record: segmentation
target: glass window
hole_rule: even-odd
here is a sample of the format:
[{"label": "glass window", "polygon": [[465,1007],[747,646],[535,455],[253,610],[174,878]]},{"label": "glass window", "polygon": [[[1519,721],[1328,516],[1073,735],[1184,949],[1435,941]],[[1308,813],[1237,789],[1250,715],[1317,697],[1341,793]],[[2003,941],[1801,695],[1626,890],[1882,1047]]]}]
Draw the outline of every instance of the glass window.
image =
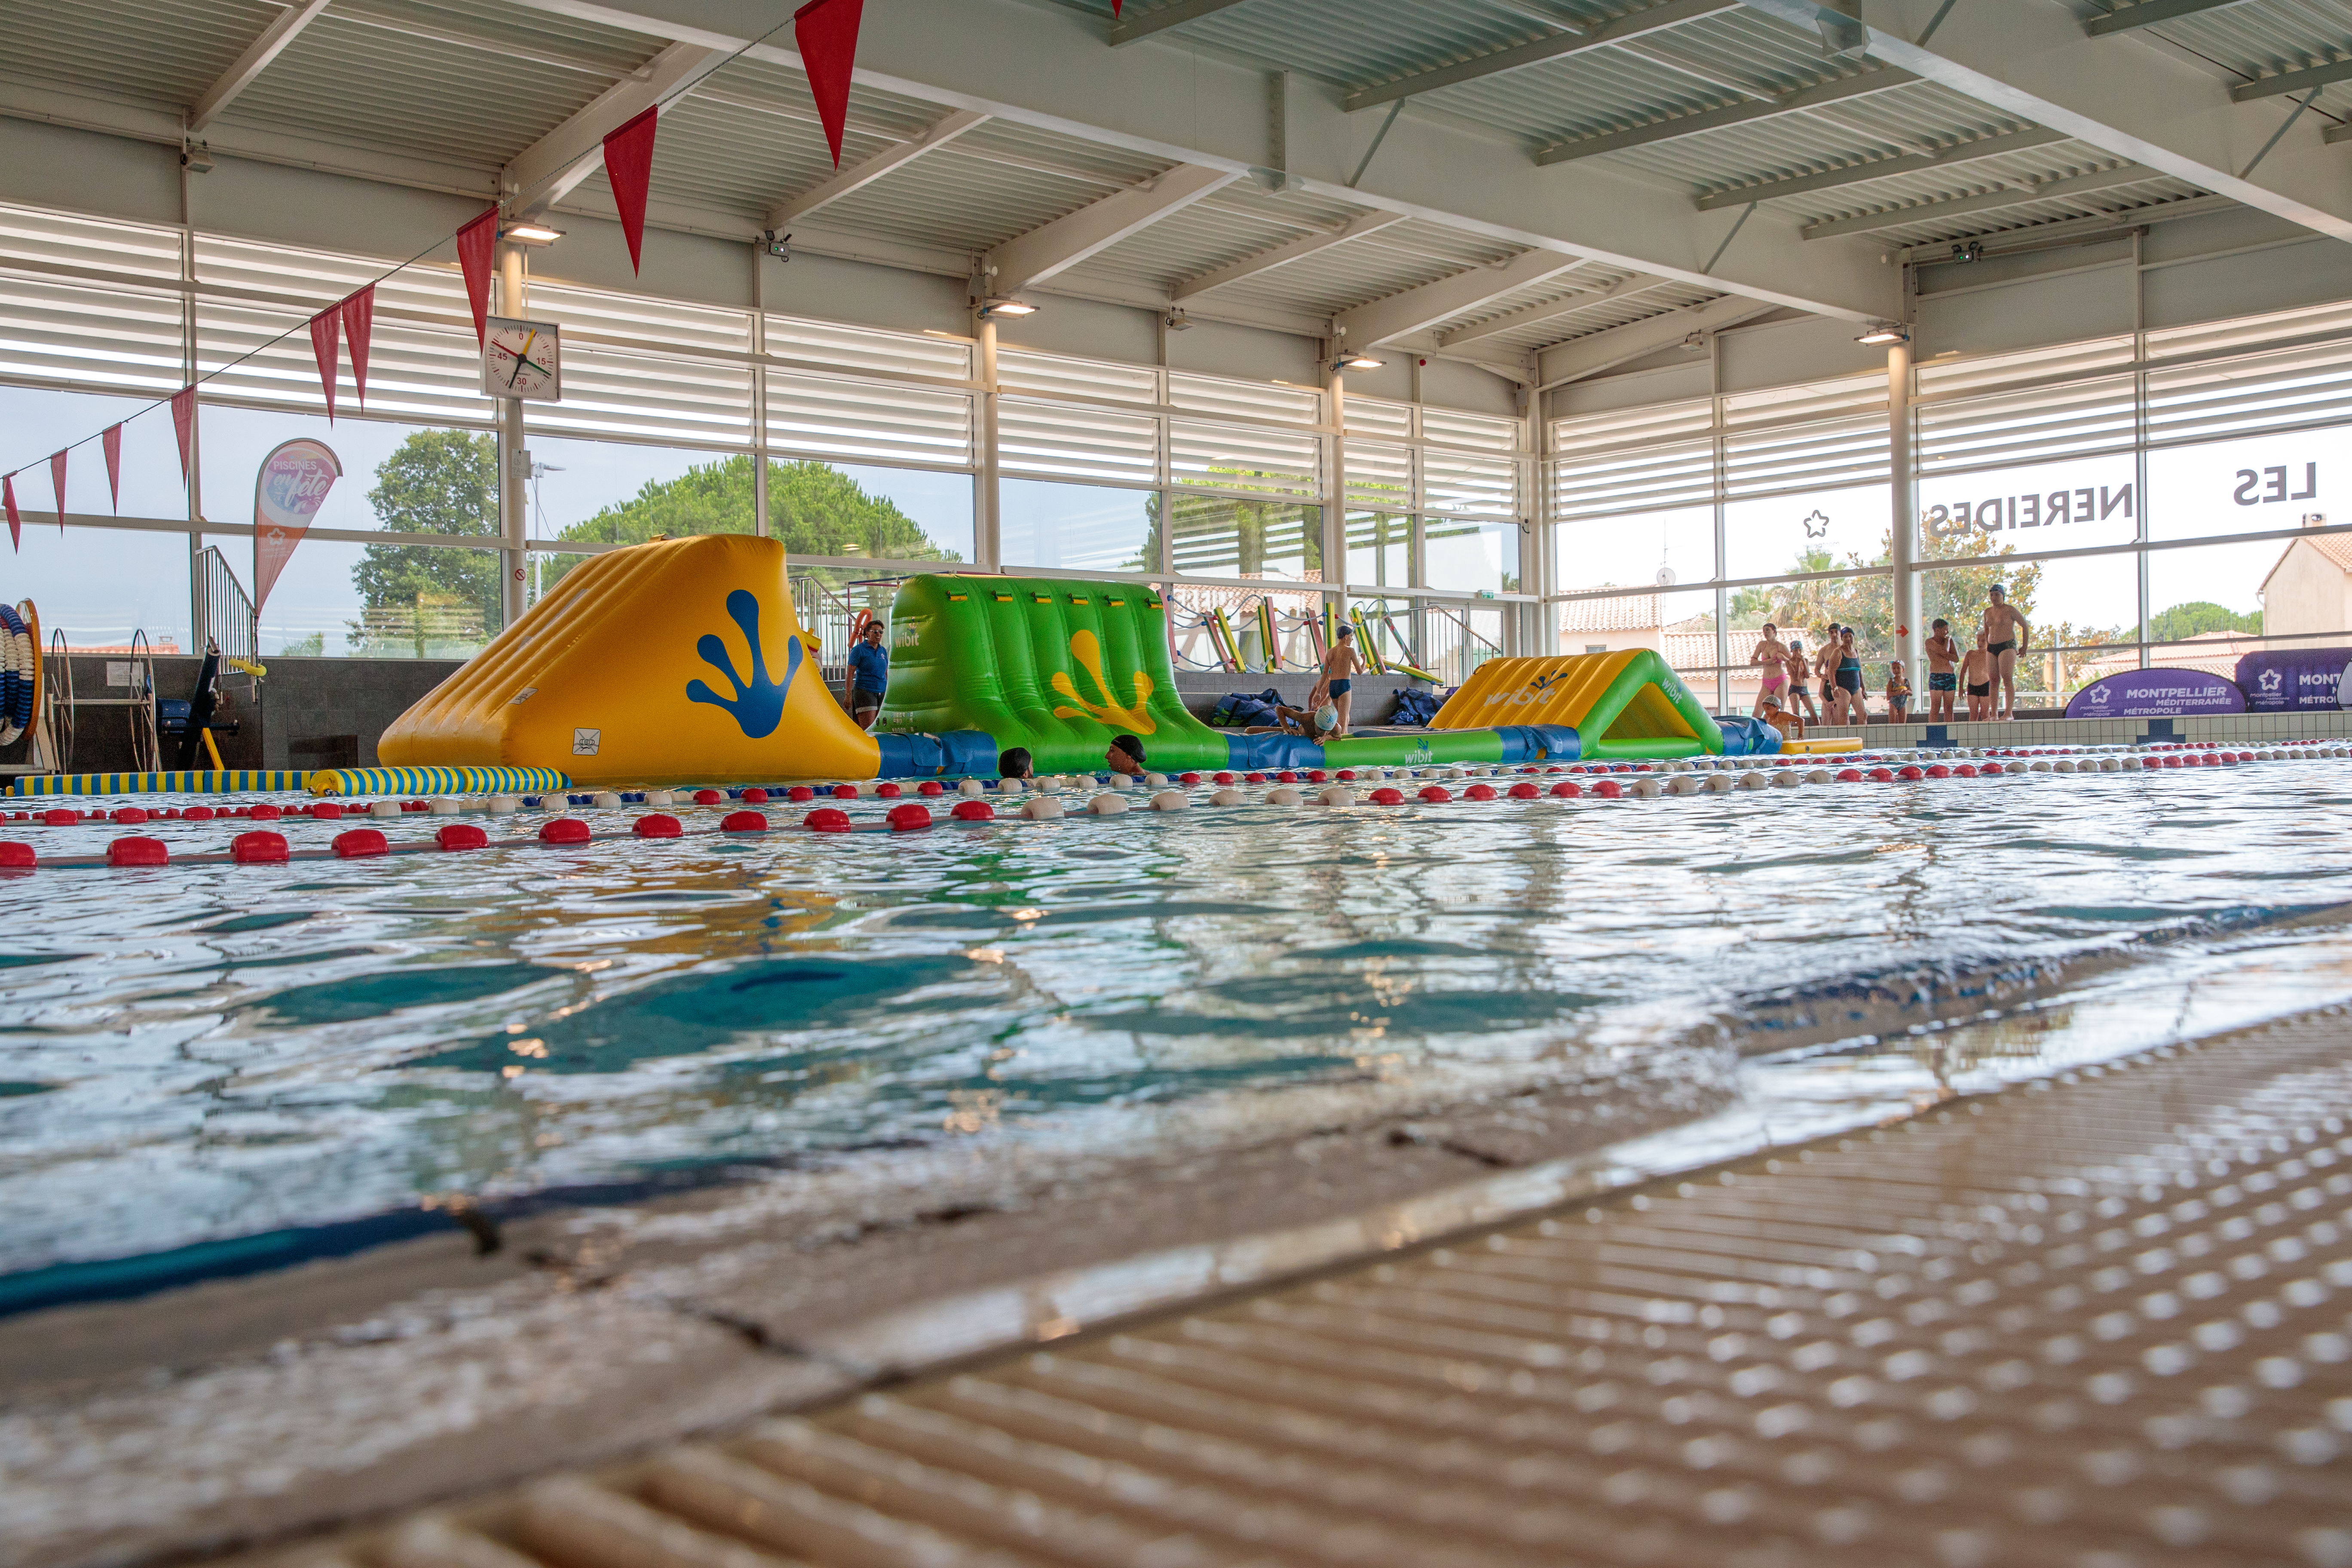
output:
[{"label": "glass window", "polygon": [[1376,598],[1358,601],[1349,606],[1352,620],[1362,626],[1369,646],[1359,650],[1369,663],[1376,651],[1380,658],[1391,666],[1402,665],[1426,669],[1421,659],[1412,601],[1401,598]]},{"label": "glass window", "polygon": [[2128,453],[2031,468],[1921,480],[1919,487],[1922,524],[1919,552],[1923,559],[1949,559],[1966,553],[1971,541],[1996,537],[2021,551],[2043,551],[2130,543],[2136,539],[2141,499],[2136,492],[2136,464]]},{"label": "glass window", "polygon": [[1737,579],[1885,563],[1891,556],[1891,492],[1887,486],[1876,485],[1733,502],[1725,507],[1726,576]]},{"label": "glass window", "polygon": [[[310,539],[303,542],[285,566],[257,614],[258,647],[263,657],[318,657],[465,658],[480,650],[502,626],[501,556],[494,550],[425,544],[373,544]],[[213,538],[229,560],[249,576],[251,542],[246,539]]]},{"label": "glass window", "polygon": [[1430,661],[1420,667],[1445,685],[1459,684],[1487,660],[1501,656],[1502,611],[1433,601],[1427,603],[1423,617],[1426,640],[1423,650]]},{"label": "glass window", "polygon": [[1567,591],[1610,586],[1669,585],[1708,581],[1716,574],[1713,508],[1701,506],[1556,524],[1554,533],[1559,590]]},{"label": "glass window", "polygon": [[1428,517],[1423,525],[1425,581],[1427,586],[1461,591],[1515,592],[1519,591],[1519,527],[1516,521],[1471,522]]},{"label": "glass window", "polygon": [[2118,644],[2133,642],[2137,617],[2137,553],[2126,551],[2105,555],[2019,564],[1988,556],[1983,563],[1939,568],[1921,574],[1920,616],[1925,624],[1943,616],[1964,650],[1975,642],[1994,582],[2004,586],[2009,602],[2029,623],[2029,642],[2017,676],[2019,692],[2063,695],[2094,678],[2084,668]]},{"label": "glass window", "polygon": [[320,529],[493,535],[497,532],[497,440],[488,432],[351,418],[331,423],[322,416],[205,405],[198,414],[205,516],[218,522],[251,523],[254,489],[262,463],[272,449],[287,440],[308,437],[335,453],[343,468],[312,524]]},{"label": "glass window", "polygon": [[1000,545],[1002,559],[1008,568],[1024,566],[1092,572],[1157,572],[1159,492],[1021,479],[1000,479]]},{"label": "glass window", "polygon": [[[2231,442],[2149,450],[2149,537],[2168,540],[2295,528],[2315,519],[2352,524],[2352,493],[2345,485],[2352,477],[2352,427],[2336,427]],[[2346,504],[2330,509],[2330,491],[2347,495]]]},{"label": "glass window", "polygon": [[2148,552],[2147,561],[2148,616],[2147,632],[2152,663],[2180,664],[2206,643],[2251,652],[2262,637],[2288,639],[2281,646],[2334,642],[2347,631],[2347,570],[2339,562],[2352,558],[2333,535],[2306,539],[2253,542]]},{"label": "glass window", "polygon": [[[181,519],[188,512],[170,410],[143,397],[104,396],[0,385],[0,430],[6,431],[9,461],[24,464],[16,478],[16,494],[26,523],[52,504],[47,454],[96,436],[114,423],[123,422],[121,513],[131,517]],[[68,511],[106,516],[114,513],[101,445],[93,439],[73,448],[68,457]]]},{"label": "glass window", "polygon": [[1172,553],[1175,572],[1192,575],[1287,578],[1299,581],[1321,581],[1321,508],[1278,501],[1255,501],[1178,492],[1172,495]]},{"label": "glass window", "polygon": [[[80,528],[63,530],[26,510],[20,481],[21,542],[0,573],[0,595],[9,605],[30,598],[40,616],[44,650],[55,632],[62,629],[70,647],[94,648],[127,647],[134,630],[143,630],[155,653],[192,651],[188,536],[177,532]],[[234,561],[241,552],[249,563],[249,541],[228,541]]]},{"label": "glass window", "polygon": [[1411,518],[1389,512],[1351,512],[1348,518],[1346,581],[1354,585],[1410,586]]}]

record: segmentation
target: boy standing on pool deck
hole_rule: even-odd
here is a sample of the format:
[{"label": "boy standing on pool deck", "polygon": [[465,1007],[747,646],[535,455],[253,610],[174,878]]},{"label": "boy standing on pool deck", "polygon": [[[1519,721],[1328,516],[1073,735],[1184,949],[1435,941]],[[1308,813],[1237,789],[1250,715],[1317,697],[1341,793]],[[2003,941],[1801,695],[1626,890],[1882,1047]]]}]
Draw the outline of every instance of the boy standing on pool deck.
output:
[{"label": "boy standing on pool deck", "polygon": [[1925,641],[1924,649],[1929,666],[1928,685],[1930,701],[1929,722],[1949,721],[1953,717],[1957,683],[1956,666],[1962,653],[1951,634],[1948,621],[1939,617],[1932,622],[1931,636]]},{"label": "boy standing on pool deck", "polygon": [[2000,705],[1995,718],[2014,721],[2015,696],[2014,679],[2019,656],[2028,643],[2030,627],[2022,616],[2007,603],[2004,585],[1995,583],[1988,591],[1990,602],[1983,613],[1982,628],[1986,650],[1991,661],[1991,680],[1997,682],[2000,689]]},{"label": "boy standing on pool deck", "polygon": [[1324,658],[1319,679],[1307,705],[1309,711],[1320,708],[1328,700],[1336,710],[1337,721],[1333,734],[1343,737],[1350,731],[1352,675],[1365,668],[1353,645],[1354,628],[1343,625],[1338,628],[1337,639]]},{"label": "boy standing on pool deck", "polygon": [[1980,629],[1974,647],[1961,659],[1961,680],[1965,687],[1970,721],[1982,722],[1990,717],[1991,700],[1990,695],[1990,658],[1986,649],[1987,636]]},{"label": "boy standing on pool deck", "polygon": [[878,617],[869,620],[848,654],[852,716],[861,728],[870,731],[876,723],[887,692],[888,655],[883,646],[884,624]]}]

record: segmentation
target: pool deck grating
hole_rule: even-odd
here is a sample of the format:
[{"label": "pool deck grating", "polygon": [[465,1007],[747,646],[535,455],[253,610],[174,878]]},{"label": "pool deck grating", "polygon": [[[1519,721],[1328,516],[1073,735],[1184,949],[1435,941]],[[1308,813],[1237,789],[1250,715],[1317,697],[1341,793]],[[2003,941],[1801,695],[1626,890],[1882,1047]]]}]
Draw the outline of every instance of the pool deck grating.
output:
[{"label": "pool deck grating", "polygon": [[774,1564],[1321,1564],[1471,1568],[1519,1564],[1932,1565],[1936,1568],[2352,1563],[2352,1027],[2331,1009],[1962,1100],[1881,1129],[1757,1156],[1412,1251],[887,1387],[735,1435],[245,1558],[324,1568],[767,1568]]}]

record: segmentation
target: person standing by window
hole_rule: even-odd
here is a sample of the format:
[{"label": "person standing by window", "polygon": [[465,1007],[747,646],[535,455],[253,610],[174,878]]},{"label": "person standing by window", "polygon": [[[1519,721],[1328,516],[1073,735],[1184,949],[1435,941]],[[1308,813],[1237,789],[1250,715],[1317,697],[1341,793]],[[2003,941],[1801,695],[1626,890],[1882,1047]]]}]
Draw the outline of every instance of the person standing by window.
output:
[{"label": "person standing by window", "polygon": [[878,718],[887,686],[888,655],[883,645],[885,625],[878,617],[868,621],[849,653],[850,709],[853,717],[862,729],[871,730]]},{"label": "person standing by window", "polygon": [[1338,628],[1337,638],[1322,663],[1320,677],[1306,706],[1309,711],[1321,708],[1327,700],[1336,711],[1335,735],[1344,737],[1350,731],[1352,676],[1366,668],[1354,645],[1354,628],[1344,625]]},{"label": "person standing by window", "polygon": [[1761,629],[1761,637],[1751,653],[1750,665],[1761,667],[1759,694],[1750,717],[1759,717],[1768,704],[1779,707],[1787,689],[1788,647],[1779,640],[1777,625],[1767,621]]}]

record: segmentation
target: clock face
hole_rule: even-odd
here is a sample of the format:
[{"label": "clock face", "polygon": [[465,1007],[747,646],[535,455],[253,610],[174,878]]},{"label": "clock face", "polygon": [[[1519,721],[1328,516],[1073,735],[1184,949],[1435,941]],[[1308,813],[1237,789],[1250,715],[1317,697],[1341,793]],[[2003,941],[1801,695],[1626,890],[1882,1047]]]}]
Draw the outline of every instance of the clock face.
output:
[{"label": "clock face", "polygon": [[559,401],[561,397],[561,363],[560,332],[557,323],[494,317],[487,319],[482,362],[484,392],[490,396],[535,401]]}]

